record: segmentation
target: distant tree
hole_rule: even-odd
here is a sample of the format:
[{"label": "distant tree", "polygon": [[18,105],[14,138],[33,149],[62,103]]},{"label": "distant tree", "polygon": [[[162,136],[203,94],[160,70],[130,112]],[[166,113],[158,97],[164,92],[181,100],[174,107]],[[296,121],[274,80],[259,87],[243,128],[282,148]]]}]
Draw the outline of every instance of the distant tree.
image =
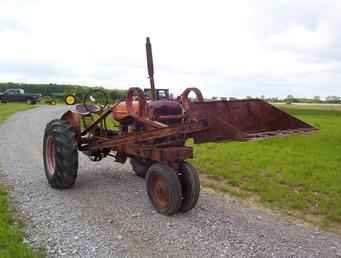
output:
[{"label": "distant tree", "polygon": [[317,103],[320,103],[321,101],[321,100],[320,96],[314,96],[313,101]]},{"label": "distant tree", "polygon": [[340,97],[336,96],[329,96],[326,98],[326,102],[329,103],[340,103]]},{"label": "distant tree", "polygon": [[286,99],[285,100],[286,103],[288,104],[292,104],[295,100],[295,99],[293,95],[288,95]]},{"label": "distant tree", "polygon": [[274,103],[276,103],[280,102],[278,98],[279,97],[273,97],[268,100],[268,101]]}]

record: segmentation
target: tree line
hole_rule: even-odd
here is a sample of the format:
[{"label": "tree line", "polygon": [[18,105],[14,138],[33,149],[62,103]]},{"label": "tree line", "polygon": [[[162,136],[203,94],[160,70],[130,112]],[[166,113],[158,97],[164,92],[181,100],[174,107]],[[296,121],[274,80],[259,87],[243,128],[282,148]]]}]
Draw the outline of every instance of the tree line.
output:
[{"label": "tree line", "polygon": [[275,102],[281,103],[281,102],[289,104],[294,103],[307,103],[324,104],[322,103],[329,104],[341,104],[341,98],[338,96],[326,96],[328,97],[322,99],[320,96],[315,96],[312,98],[306,98],[294,97],[293,95],[289,95],[285,98],[275,98],[277,97],[271,98],[265,98],[263,95],[261,98],[266,100],[267,101],[277,103]]},{"label": "tree line", "polygon": [[39,93],[43,96],[48,96],[53,98],[57,100],[63,100],[65,96],[72,94],[79,98],[82,98],[92,91],[96,90],[100,90],[106,94],[111,100],[117,100],[121,99],[125,97],[127,92],[126,90],[114,89],[106,89],[102,87],[98,87],[96,86],[92,87],[79,85],[55,84],[49,83],[51,84],[30,84],[7,82],[9,83],[0,83],[0,92],[3,92],[8,89],[24,89],[25,92],[30,93]]},{"label": "tree line", "polygon": [[[272,97],[265,97],[263,94],[261,97],[257,97],[247,96],[243,99],[261,99],[268,102],[275,103],[284,103],[288,104],[295,103],[307,103],[324,104],[322,103],[329,104],[341,104],[341,97],[337,96],[327,96],[326,98],[322,98],[319,96],[315,96],[312,98],[307,98],[295,97],[292,95],[288,95],[288,96],[284,98]],[[214,97],[216,96],[212,97],[212,100],[237,100],[237,98],[232,97],[226,98],[228,97]]]}]

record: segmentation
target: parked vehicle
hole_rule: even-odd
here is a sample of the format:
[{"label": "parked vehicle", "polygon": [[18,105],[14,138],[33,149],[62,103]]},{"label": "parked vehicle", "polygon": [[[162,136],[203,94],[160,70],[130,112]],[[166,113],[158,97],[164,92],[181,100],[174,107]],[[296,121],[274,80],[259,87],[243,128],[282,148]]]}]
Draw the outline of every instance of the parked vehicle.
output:
[{"label": "parked vehicle", "polygon": [[40,101],[42,96],[41,94],[37,94],[25,93],[23,89],[7,89],[4,93],[0,93],[0,103],[15,102],[25,102],[28,104],[35,104]]}]

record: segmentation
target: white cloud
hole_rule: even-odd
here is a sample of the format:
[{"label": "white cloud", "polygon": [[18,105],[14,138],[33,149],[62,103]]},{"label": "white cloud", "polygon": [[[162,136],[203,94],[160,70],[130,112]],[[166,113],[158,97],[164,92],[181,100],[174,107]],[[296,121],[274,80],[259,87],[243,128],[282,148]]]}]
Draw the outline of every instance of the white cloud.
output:
[{"label": "white cloud", "polygon": [[91,84],[124,88],[135,86],[148,87],[146,72],[144,42],[146,35],[152,39],[157,86],[172,88],[178,95],[185,87],[194,86],[201,88],[205,95],[234,96],[254,95],[281,96],[292,94],[301,96],[326,95],[341,95],[340,78],[339,74],[341,53],[339,47],[341,38],[338,29],[341,22],[339,1],[268,1],[264,0],[256,1],[182,1],[178,0],[168,1],[75,1],[1,0],[0,5],[0,81],[25,81]]}]

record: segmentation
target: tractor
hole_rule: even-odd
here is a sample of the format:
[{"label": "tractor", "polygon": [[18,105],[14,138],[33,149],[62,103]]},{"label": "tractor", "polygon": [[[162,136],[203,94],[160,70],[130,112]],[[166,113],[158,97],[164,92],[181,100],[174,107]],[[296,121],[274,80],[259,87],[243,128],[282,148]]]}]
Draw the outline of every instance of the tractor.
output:
[{"label": "tractor", "polygon": [[[210,142],[249,141],[273,137],[284,137],[288,135],[312,132],[318,130],[310,125],[259,99],[205,101],[200,90],[194,87],[188,88],[176,99],[167,98],[158,97],[154,82],[154,70],[151,43],[147,37],[146,47],[148,72],[151,88],[147,91],[134,87],[129,89],[124,100],[115,103],[97,104],[84,101],[75,105],[73,109],[63,114],[60,119],[55,119],[48,123],[45,130],[43,145],[43,152],[45,172],[49,185],[54,188],[61,189],[71,188],[75,184],[78,173],[78,156],[80,151],[96,163],[104,158],[112,157],[116,162],[124,163],[129,159],[133,170],[137,176],[145,178],[147,194],[154,208],[160,213],[166,215],[172,215],[178,212],[188,212],[195,206],[199,198],[200,184],[198,172],[186,159],[193,159],[193,146],[186,146],[187,139],[193,139],[194,144]],[[108,117],[113,118],[117,126],[116,130],[111,129],[107,122]],[[75,104],[76,100],[73,96],[69,96],[66,104]],[[194,100],[188,96],[191,92],[196,96]],[[91,95],[83,99],[94,99]]]}]

